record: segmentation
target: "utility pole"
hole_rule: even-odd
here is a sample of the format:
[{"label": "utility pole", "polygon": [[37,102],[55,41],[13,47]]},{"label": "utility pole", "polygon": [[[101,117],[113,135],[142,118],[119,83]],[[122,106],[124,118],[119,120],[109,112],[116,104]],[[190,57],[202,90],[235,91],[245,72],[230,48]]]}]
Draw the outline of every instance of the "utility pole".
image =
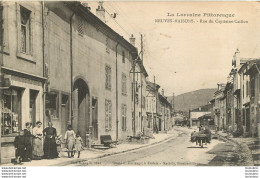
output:
[{"label": "utility pole", "polygon": [[[155,116],[156,118],[157,113],[157,96],[156,89],[155,76],[154,77],[154,87],[155,101],[155,114],[156,112]],[[156,119],[155,117],[154,119],[154,123],[156,130],[155,129],[156,133],[158,133],[157,124]]]},{"label": "utility pole", "polygon": [[118,42],[116,45],[116,141],[118,141],[118,125],[119,121],[118,116]]},{"label": "utility pole", "polygon": [[135,107],[136,97],[135,99],[136,95],[136,89],[135,74],[135,62],[137,61],[133,60],[133,67],[132,65],[133,69],[133,93],[134,97],[133,95],[134,99],[133,97],[134,101],[134,110],[133,117],[133,121],[132,126],[133,124],[132,128],[133,126],[133,136],[137,135],[136,134],[135,125]]},{"label": "utility pole", "polygon": [[[1,43],[0,46],[0,74],[1,80],[0,84],[1,82],[0,95],[0,106],[1,122],[2,122],[3,117],[2,113],[3,105],[3,91],[2,87],[4,86],[4,79],[3,81],[4,77],[2,72],[3,58],[3,42],[4,38],[3,29],[0,29],[1,36],[0,43]],[[2,151],[1,146],[1,140],[0,143],[0,163],[2,163],[1,154]],[[3,6],[1,1],[0,3],[1,13],[3,13]],[[0,23],[3,23],[3,14],[0,14],[1,15],[0,17],[1,19],[0,18]],[[2,127],[0,127],[0,138],[2,138]],[[3,28],[3,27],[4,26],[0,27]]]},{"label": "utility pole", "polygon": [[[143,102],[142,91],[143,82],[142,77],[142,73],[140,73],[141,85],[141,105],[140,103],[141,109],[141,131],[145,131],[143,129],[143,122],[142,107]],[[141,63],[143,66],[143,37],[141,33],[141,49],[142,59],[142,63]]]}]

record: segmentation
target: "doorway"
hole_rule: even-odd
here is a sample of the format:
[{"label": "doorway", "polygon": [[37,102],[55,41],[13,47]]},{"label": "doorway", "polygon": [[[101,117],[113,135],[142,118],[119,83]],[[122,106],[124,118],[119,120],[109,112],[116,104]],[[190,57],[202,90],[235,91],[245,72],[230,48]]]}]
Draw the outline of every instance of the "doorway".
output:
[{"label": "doorway", "polygon": [[73,123],[72,121],[74,131],[76,132],[79,131],[82,139],[83,139],[84,144],[85,146],[86,140],[86,134],[89,134],[90,123],[89,104],[90,103],[89,98],[89,89],[86,83],[83,79],[77,79],[74,84],[73,91]]},{"label": "doorway", "polygon": [[98,140],[98,100],[94,98],[92,98],[92,122],[93,134],[93,138],[94,140]]}]

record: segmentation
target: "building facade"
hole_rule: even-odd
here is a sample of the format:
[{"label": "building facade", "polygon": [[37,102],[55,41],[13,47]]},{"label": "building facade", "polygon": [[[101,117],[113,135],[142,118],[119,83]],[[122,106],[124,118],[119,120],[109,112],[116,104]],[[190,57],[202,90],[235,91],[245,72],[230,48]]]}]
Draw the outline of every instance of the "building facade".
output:
[{"label": "building facade", "polygon": [[44,86],[46,79],[43,74],[43,51],[42,28],[42,7],[41,2],[30,3],[28,2],[1,2],[0,8],[1,20],[1,60],[1,76],[5,84],[1,86],[1,163],[9,162],[15,158],[15,151],[13,143],[15,137],[19,131],[25,129],[25,122],[30,122],[34,125],[37,120],[43,122],[44,116],[43,112]]}]

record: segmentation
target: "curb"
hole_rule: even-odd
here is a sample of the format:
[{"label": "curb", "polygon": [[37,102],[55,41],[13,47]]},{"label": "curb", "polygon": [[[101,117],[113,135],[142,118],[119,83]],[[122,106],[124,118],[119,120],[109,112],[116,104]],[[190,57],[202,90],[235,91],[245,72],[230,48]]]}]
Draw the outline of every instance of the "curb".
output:
[{"label": "curb", "polygon": [[250,154],[249,155],[249,158],[246,160],[252,163],[252,166],[254,166],[254,160],[252,156],[252,152],[249,148],[248,145],[244,144],[245,143],[240,143],[237,141],[230,138],[226,136],[222,136],[222,135],[216,133],[215,135],[222,140],[227,141],[229,141],[235,144],[241,148],[245,147],[244,148],[246,149],[246,153]]},{"label": "curb", "polygon": [[75,164],[78,163],[92,160],[102,158],[109,156],[110,156],[123,153],[133,151],[144,148],[159,144],[161,143],[177,137],[183,133],[178,133],[178,134],[173,136],[169,136],[169,137],[164,139],[157,142],[151,143],[153,144],[146,145],[139,147],[130,149],[117,152],[105,154],[103,155],[91,158],[85,158],[73,160],[60,163],[52,165],[49,166],[66,166],[71,164]]}]

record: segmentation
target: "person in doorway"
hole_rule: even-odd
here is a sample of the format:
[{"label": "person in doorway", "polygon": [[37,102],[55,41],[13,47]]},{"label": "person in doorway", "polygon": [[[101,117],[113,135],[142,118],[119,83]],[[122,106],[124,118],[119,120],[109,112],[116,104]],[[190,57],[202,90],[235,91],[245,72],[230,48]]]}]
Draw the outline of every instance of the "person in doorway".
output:
[{"label": "person in doorway", "polygon": [[52,122],[48,122],[48,127],[43,130],[43,134],[45,138],[44,141],[44,148],[43,146],[44,153],[44,157],[48,159],[50,159],[57,158],[58,156],[56,141],[56,137],[57,135],[56,130],[53,126]]},{"label": "person in doorway", "polygon": [[78,131],[76,135],[75,142],[75,149],[78,153],[78,158],[80,158],[80,153],[83,149],[83,142],[81,137],[80,136],[80,132]]},{"label": "person in doorway", "polygon": [[25,124],[26,128],[24,129],[25,145],[25,161],[31,161],[32,157],[32,141],[31,126],[32,124],[29,122],[28,122]]},{"label": "person in doorway", "polygon": [[21,162],[25,160],[25,141],[24,132],[22,129],[19,133],[19,135],[15,137],[14,144],[15,148],[16,148],[15,152],[16,162],[17,164],[21,164]]},{"label": "person in doorway", "polygon": [[33,129],[32,133],[33,137],[33,142],[32,146],[33,144],[32,151],[32,159],[37,159],[37,160],[42,158],[43,154],[43,147],[42,140],[43,136],[42,129],[42,124],[39,120],[38,122],[37,120],[36,125]]},{"label": "person in doorway", "polygon": [[75,144],[74,146],[75,142],[75,133],[72,129],[72,127],[70,124],[67,128],[67,131],[66,131],[64,139],[65,139],[66,146],[68,150],[67,149],[68,153],[68,156],[69,158],[74,157],[73,151]]}]

